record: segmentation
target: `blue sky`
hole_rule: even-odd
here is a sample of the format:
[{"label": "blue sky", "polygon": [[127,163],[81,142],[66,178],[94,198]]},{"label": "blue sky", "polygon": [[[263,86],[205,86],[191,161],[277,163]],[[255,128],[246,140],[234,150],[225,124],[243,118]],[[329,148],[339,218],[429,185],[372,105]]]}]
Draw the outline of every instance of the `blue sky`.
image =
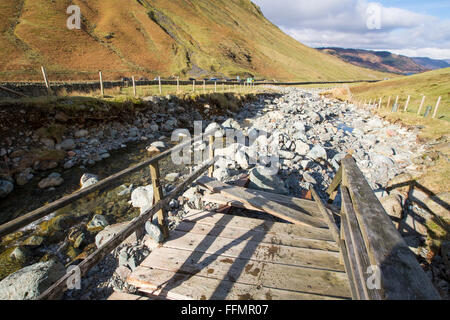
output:
[{"label": "blue sky", "polygon": [[450,1],[434,0],[425,1],[411,0],[381,0],[375,1],[361,0],[251,0],[260,6],[266,17],[287,33],[301,42],[312,47],[322,47],[329,46],[378,50],[387,50],[392,52],[409,56],[425,56],[438,59],[450,59]]},{"label": "blue sky", "polygon": [[413,0],[415,1],[407,0],[384,0],[380,1],[377,1],[387,7],[397,7],[405,9],[424,14],[432,15],[444,19],[450,19],[450,1],[434,0],[430,0],[426,1],[422,0]]}]

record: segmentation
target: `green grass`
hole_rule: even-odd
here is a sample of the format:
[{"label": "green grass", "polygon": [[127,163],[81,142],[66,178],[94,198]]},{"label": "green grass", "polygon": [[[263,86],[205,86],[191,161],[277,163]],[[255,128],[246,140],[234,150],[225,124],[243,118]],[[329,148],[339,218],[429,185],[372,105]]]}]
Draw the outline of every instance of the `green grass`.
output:
[{"label": "green grass", "polygon": [[[402,77],[376,83],[364,84],[351,87],[351,92],[354,100],[361,102],[369,102],[370,100],[378,102],[380,97],[382,98],[382,108],[386,109],[389,98],[391,96],[389,111],[394,104],[397,96],[399,97],[398,103],[402,116],[406,121],[411,122],[414,118],[421,124],[420,116],[424,115],[427,106],[431,106],[434,109],[439,96],[441,96],[441,100],[436,118],[441,120],[450,121],[450,68],[447,68],[423,73],[411,76]],[[425,102],[421,111],[420,115],[416,117],[423,95],[425,95]],[[403,112],[408,96],[410,96],[407,112]]]}]

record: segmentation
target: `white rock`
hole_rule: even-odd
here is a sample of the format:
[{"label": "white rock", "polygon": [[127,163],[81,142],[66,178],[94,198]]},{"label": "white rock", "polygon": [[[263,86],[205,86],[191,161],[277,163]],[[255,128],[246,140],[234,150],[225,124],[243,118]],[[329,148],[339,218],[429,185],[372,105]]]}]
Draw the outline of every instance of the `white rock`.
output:
[{"label": "white rock", "polygon": [[307,155],[310,150],[310,148],[308,144],[300,140],[297,140],[295,143],[296,149],[295,147],[295,152],[301,155]]},{"label": "white rock", "polygon": [[82,189],[86,188],[94,184],[99,182],[99,179],[97,175],[86,173],[85,175],[84,173],[80,179],[81,190]]},{"label": "white rock", "polygon": [[153,206],[153,198],[154,194],[153,191],[153,187],[152,185],[148,185],[144,187],[139,187],[134,190],[131,195],[132,206],[138,208],[140,208],[141,213],[143,213],[149,209]]},{"label": "white rock", "polygon": [[315,145],[310,151],[307,155],[309,157],[315,160],[322,159],[327,160],[327,155],[326,151],[323,147],[319,145]]}]

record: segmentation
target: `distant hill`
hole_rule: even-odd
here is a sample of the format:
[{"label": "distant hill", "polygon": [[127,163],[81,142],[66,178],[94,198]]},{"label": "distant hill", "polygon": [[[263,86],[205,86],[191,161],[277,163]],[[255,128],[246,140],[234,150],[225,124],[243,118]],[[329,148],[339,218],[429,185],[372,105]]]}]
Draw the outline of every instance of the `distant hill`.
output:
[{"label": "distant hill", "polygon": [[[382,79],[389,76],[372,70],[357,67],[303,45],[285,33],[265,18],[259,7],[248,0],[161,0],[35,0],[31,1],[1,0],[0,11],[0,80],[22,80],[41,79],[40,66],[45,66],[50,80],[98,79],[98,70],[102,70],[105,79],[134,76],[151,78],[158,76],[202,77],[206,76],[229,77],[252,75],[259,78],[283,80],[307,80],[322,81],[339,80]],[[82,19],[81,30],[68,30],[66,23],[69,16],[65,11],[71,3],[81,7]]]},{"label": "distant hill", "polygon": [[431,69],[427,68],[416,62],[411,58],[385,51],[376,51],[357,49],[349,49],[330,47],[325,48],[318,48],[320,51],[339,58],[354,65],[379,71],[396,73],[401,74],[414,74],[424,72]]},{"label": "distant hill", "polygon": [[425,57],[414,57],[410,59],[412,59],[418,64],[419,64],[431,70],[446,68],[450,67],[450,63],[445,60],[438,60]]}]

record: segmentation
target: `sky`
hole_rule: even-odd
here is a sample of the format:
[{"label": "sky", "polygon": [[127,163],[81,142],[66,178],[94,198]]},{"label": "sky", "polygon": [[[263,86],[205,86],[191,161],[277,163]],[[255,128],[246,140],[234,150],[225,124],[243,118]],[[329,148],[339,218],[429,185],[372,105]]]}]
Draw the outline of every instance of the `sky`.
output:
[{"label": "sky", "polygon": [[336,47],[378,50],[385,50],[412,57],[428,57],[436,59],[450,59],[450,1],[446,0],[380,0],[371,2],[366,0],[251,0],[260,7],[266,17],[288,34],[306,45],[313,47]]}]

